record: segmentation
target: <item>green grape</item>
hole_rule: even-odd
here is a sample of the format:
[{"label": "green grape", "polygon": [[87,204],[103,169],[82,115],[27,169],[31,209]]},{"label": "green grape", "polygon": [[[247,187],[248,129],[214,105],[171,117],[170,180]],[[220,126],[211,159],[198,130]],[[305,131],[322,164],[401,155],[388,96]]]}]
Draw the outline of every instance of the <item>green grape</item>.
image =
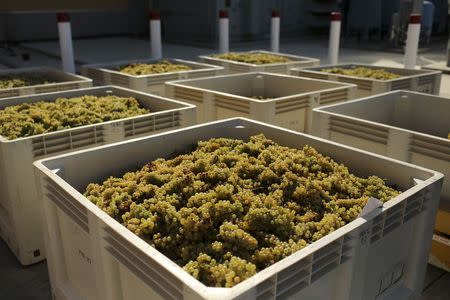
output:
[{"label": "green grape", "polygon": [[268,53],[259,53],[244,52],[240,53],[229,53],[213,55],[213,57],[222,59],[229,60],[246,63],[250,64],[254,64],[258,65],[265,64],[284,63],[292,61],[292,60],[284,56],[277,55]]}]

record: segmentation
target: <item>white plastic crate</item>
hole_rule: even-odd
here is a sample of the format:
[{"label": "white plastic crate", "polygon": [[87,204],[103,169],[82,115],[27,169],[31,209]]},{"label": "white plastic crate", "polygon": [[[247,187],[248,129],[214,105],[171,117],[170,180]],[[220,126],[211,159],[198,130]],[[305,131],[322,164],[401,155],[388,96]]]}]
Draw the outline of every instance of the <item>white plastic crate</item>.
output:
[{"label": "white plastic crate", "polygon": [[[278,74],[264,73],[245,73],[171,82],[166,82],[166,96],[188,102],[197,106],[197,119],[199,123],[234,117],[246,117],[302,132],[310,132],[311,118],[312,109],[320,105],[334,103],[353,99],[356,91],[356,85]],[[261,100],[251,98],[253,96],[260,96],[272,98]]]},{"label": "white plastic crate", "polygon": [[[396,299],[416,299],[422,290],[435,216],[443,175],[433,171],[303,134],[255,121],[241,118],[215,122],[64,155],[35,162],[37,182],[44,204],[49,271],[54,299],[212,299]],[[356,174],[366,176],[375,174],[387,179],[390,184],[397,184],[404,192],[363,216],[260,272],[232,288],[207,287],[192,277],[173,262],[105,213],[82,195],[87,185],[92,182],[100,182],[110,175],[119,175],[131,169],[135,169],[157,158],[172,157],[174,153],[189,152],[197,141],[217,137],[245,139],[260,133],[284,146],[300,148],[307,144],[345,164]]]},{"label": "white plastic crate", "polygon": [[165,59],[172,63],[185,65],[191,67],[193,70],[184,71],[170,72],[158,74],[140,75],[131,75],[124,73],[118,71],[118,68],[124,66],[135,63],[156,63],[162,60],[143,59],[139,60],[133,60],[105,63],[91,64],[81,66],[81,74],[94,80],[94,84],[99,85],[117,85],[135,90],[147,92],[159,95],[164,95],[164,82],[182,79],[195,78],[214,76],[223,72],[223,68],[213,65],[184,60],[178,59]]},{"label": "white plastic crate", "polygon": [[7,98],[0,101],[0,109],[16,104],[34,102],[42,100],[52,101],[60,97],[73,97],[85,95],[105,95],[110,94],[126,97],[135,97],[145,107],[150,109],[150,113],[144,115],[69,129],[12,140],[0,136],[0,235],[7,243],[16,256],[23,265],[28,265],[43,260],[45,255],[40,216],[41,204],[37,198],[32,164],[35,160],[76,150],[119,141],[138,136],[147,135],[189,125],[195,124],[195,107],[188,104],[156,96],[111,86],[107,86],[70,91],[51,93],[22,97]]},{"label": "white plastic crate", "polygon": [[295,55],[282,53],[277,53],[268,51],[258,50],[252,50],[254,51],[234,52],[232,53],[258,53],[271,54],[284,57],[291,59],[290,62],[283,63],[263,64],[259,65],[240,62],[213,57],[214,54],[204,55],[199,56],[200,60],[206,63],[222,66],[227,74],[239,73],[254,72],[267,72],[274,73],[289,74],[289,70],[292,68],[298,68],[318,66],[320,63],[319,59]]},{"label": "white plastic crate", "polygon": [[397,91],[345,103],[327,106],[313,110],[313,128],[312,133],[321,137],[390,157],[422,166],[439,171],[446,175],[443,187],[442,200],[450,202],[450,139],[446,139],[450,131],[450,99],[415,92],[403,91]]},{"label": "white plastic crate", "polygon": [[[409,90],[432,94],[439,95],[442,72],[438,71],[422,70],[417,70],[379,66],[356,64],[342,64],[338,65],[329,65],[304,69],[298,68],[291,69],[290,75],[329,80],[356,84],[358,87],[358,98],[387,92],[395,90]],[[402,77],[390,80],[381,80],[336,74],[333,74],[321,71],[322,69],[333,68],[338,68],[351,69],[349,68],[361,67],[375,69],[383,69],[386,71],[401,75]]]},{"label": "white plastic crate", "polygon": [[9,69],[0,70],[0,76],[11,75],[35,75],[51,81],[56,81],[53,83],[43,84],[21,87],[5,89],[0,89],[0,98],[11,97],[26,95],[37,94],[84,88],[88,88],[92,86],[92,80],[88,78],[70,73],[66,73],[57,69],[46,67],[35,67],[31,68]]}]

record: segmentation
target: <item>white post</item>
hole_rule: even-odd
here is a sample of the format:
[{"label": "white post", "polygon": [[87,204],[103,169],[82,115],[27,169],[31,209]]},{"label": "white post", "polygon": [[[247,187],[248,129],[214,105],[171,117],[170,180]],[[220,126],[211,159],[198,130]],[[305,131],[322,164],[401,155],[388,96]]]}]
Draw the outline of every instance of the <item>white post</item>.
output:
[{"label": "white post", "polygon": [[280,36],[280,15],[279,11],[274,10],[273,12],[272,10],[271,29],[271,51],[274,52],[279,52]]},{"label": "white post", "polygon": [[341,13],[339,12],[332,12],[331,15],[330,36],[329,34],[329,64],[333,65],[338,64],[339,51],[340,43],[341,19]]},{"label": "white post", "polygon": [[149,22],[150,29],[151,51],[151,58],[154,59],[161,59],[162,57],[162,52],[161,31],[161,24],[160,17],[159,13],[152,11],[150,11],[149,16],[150,21]]},{"label": "white post", "polygon": [[404,67],[407,69],[414,69],[416,65],[420,34],[421,20],[421,14],[411,14],[408,29],[405,50]]},{"label": "white post", "polygon": [[59,41],[63,71],[71,73],[75,73],[75,67],[73,50],[71,28],[70,19],[68,13],[57,13],[58,30],[59,36]]},{"label": "white post", "polygon": [[220,10],[219,13],[219,53],[228,53],[229,51],[229,19],[228,12],[225,10]]}]

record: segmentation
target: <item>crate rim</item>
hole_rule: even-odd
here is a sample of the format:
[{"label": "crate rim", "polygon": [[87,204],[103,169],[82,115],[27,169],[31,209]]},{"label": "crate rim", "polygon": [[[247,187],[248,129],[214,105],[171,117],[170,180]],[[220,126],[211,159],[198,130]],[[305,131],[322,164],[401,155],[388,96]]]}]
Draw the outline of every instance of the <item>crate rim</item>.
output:
[{"label": "crate rim", "polygon": [[198,56],[200,59],[204,59],[235,64],[246,66],[254,67],[269,66],[287,66],[290,64],[302,62],[319,62],[320,64],[320,59],[292,54],[288,53],[281,53],[264,50],[251,50],[249,51],[231,51],[228,53],[263,53],[276,55],[278,56],[292,58],[293,60],[289,62],[280,63],[260,64],[253,64],[224,59],[220,58],[213,57],[213,55],[217,55],[222,53],[213,53],[200,55]]},{"label": "crate rim", "polygon": [[437,136],[403,128],[382,123],[368,120],[361,118],[350,116],[345,114],[327,111],[326,109],[348,104],[350,105],[354,103],[370,101],[374,98],[377,98],[391,95],[400,96],[405,95],[412,94],[424,97],[447,99],[450,103],[450,98],[443,97],[435,95],[428,94],[415,91],[405,90],[395,90],[356,99],[351,100],[344,102],[327,105],[312,109],[316,113],[326,114],[342,118],[372,125],[381,126],[385,127],[389,129],[394,129],[408,132],[408,133],[412,134],[440,140],[450,145],[450,139],[443,137]]},{"label": "crate rim", "polygon": [[[341,63],[343,64],[325,65],[310,67],[296,67],[289,69],[292,71],[304,71],[312,73],[330,76],[334,76],[343,78],[356,79],[363,81],[372,82],[378,82],[387,83],[394,82],[402,80],[414,78],[420,75],[435,75],[442,74],[442,71],[429,70],[425,69],[406,69],[398,67],[381,66],[375,65],[355,63]],[[395,79],[384,80],[361,77],[339,74],[335,74],[327,72],[319,71],[324,68],[349,67],[349,66],[360,67],[372,68],[376,68],[383,69],[389,71],[402,70],[406,70],[414,73],[410,75],[406,75]]]},{"label": "crate rim", "polygon": [[[0,134],[0,145],[29,140],[36,138],[45,138],[49,136],[55,135],[68,132],[72,132],[86,129],[99,126],[115,124],[131,120],[135,120],[152,116],[156,116],[167,113],[194,109],[197,106],[174,99],[131,89],[119,86],[109,85],[104,86],[97,86],[86,88],[60,91],[29,95],[18,96],[3,98],[0,101],[11,100],[19,98],[26,98],[30,96],[38,96],[40,97],[51,96],[55,94],[63,94],[65,93],[79,91],[80,93],[86,91],[104,91],[106,92],[110,89],[121,90],[135,94],[140,94],[144,96],[149,96],[180,105],[180,107],[156,112],[151,112],[146,114],[102,122],[58,130],[51,132],[13,139],[8,139]],[[22,103],[26,103],[26,99],[24,99]]]},{"label": "crate rim", "polygon": [[[166,85],[187,88],[194,90],[200,91],[204,93],[212,93],[225,96],[231,96],[239,99],[257,103],[269,103],[292,99],[300,97],[312,95],[324,92],[339,90],[345,90],[348,88],[357,88],[357,85],[352,83],[336,82],[328,80],[306,77],[284,74],[265,72],[248,72],[244,73],[228,74],[222,75],[199,78],[184,79],[180,80],[169,81],[165,83]],[[308,81],[322,82],[329,84],[336,84],[336,87],[324,89],[317,90],[309,92],[302,93],[262,100],[219,91],[186,85],[182,83],[186,83],[194,81],[206,80],[219,78],[225,78],[243,76],[253,75],[257,76],[259,75],[277,77],[286,77]]]},{"label": "crate rim", "polygon": [[[112,61],[100,63],[82,65],[81,68],[92,69],[97,69],[104,72],[116,74],[127,77],[132,78],[152,78],[160,76],[170,74],[168,75],[183,73],[194,73],[208,71],[217,71],[225,69],[220,66],[205,63],[182,59],[174,58],[169,58],[153,59],[145,58],[143,59],[135,59],[116,61]],[[142,63],[153,63],[162,61],[163,60],[167,60],[171,62],[175,62],[187,64],[196,65],[204,68],[195,69],[189,70],[176,71],[161,73],[153,74],[133,75],[110,69],[110,67],[117,66],[124,64],[129,64],[141,62]]]},{"label": "crate rim", "polygon": [[[139,237],[134,234],[108,215],[85,197],[57,174],[58,169],[49,169],[44,163],[61,158],[78,155],[90,151],[98,151],[107,147],[112,147],[122,144],[137,142],[143,140],[169,135],[170,133],[191,130],[200,127],[210,126],[219,123],[232,126],[241,126],[246,124],[261,125],[286,130],[283,128],[244,118],[232,118],[224,120],[202,124],[165,132],[149,137],[142,137],[116,143],[73,152],[39,160],[34,162],[34,166],[53,181],[71,194],[77,201],[88,209],[123,238],[139,247],[139,251],[145,255],[154,258],[156,263],[163,267],[184,284],[195,290],[199,294],[207,300],[213,295],[230,296],[234,297],[243,294],[251,288],[275,275],[280,267],[290,265],[310,255],[319,249],[328,245],[359,226],[368,222],[392,206],[403,201],[405,197],[413,194],[422,187],[416,183],[394,198],[384,203],[381,208],[373,210],[367,215],[360,217],[313,243],[270,266],[231,288],[222,288],[208,287],[190,275],[174,262]],[[429,184],[442,179],[444,175],[438,172],[393,159],[326,140],[290,130],[287,130],[292,133],[305,136],[326,143],[336,145],[354,151],[395,163],[404,165],[427,172],[430,177],[421,182]]]}]

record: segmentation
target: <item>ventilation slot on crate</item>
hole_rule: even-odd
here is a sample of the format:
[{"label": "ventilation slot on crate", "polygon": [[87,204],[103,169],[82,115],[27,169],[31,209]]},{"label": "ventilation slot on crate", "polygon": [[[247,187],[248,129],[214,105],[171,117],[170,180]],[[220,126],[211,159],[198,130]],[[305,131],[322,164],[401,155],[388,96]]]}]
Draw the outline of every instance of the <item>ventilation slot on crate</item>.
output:
[{"label": "ventilation slot on crate", "polygon": [[94,81],[95,83],[100,84],[105,84],[104,79],[104,77],[103,72],[92,68],[88,68],[87,71],[87,77],[88,77]]},{"label": "ventilation slot on crate", "polygon": [[423,85],[432,84],[434,80],[434,76],[432,75],[428,75],[430,76],[420,76],[418,79],[418,83],[419,85]]},{"label": "ventilation slot on crate", "polygon": [[402,80],[396,80],[392,81],[391,90],[401,90],[406,89],[406,90],[410,89],[410,85],[411,83],[410,79],[404,79]]},{"label": "ventilation slot on crate", "polygon": [[297,292],[309,285],[310,280],[311,268],[311,257],[307,257],[293,264],[280,272],[277,276],[277,299],[284,299]]},{"label": "ventilation slot on crate", "polygon": [[438,141],[432,138],[428,138],[424,136],[413,134],[411,141],[411,152],[420,154],[432,157],[440,160],[444,160],[450,163],[450,156],[449,145],[448,141]]},{"label": "ventilation slot on crate", "polygon": [[125,132],[126,137],[143,134],[151,132],[156,132],[165,129],[172,128],[174,129],[181,126],[181,116],[180,112],[170,112],[170,113],[155,115],[157,116],[151,116],[133,119],[125,122],[124,124]]},{"label": "ventilation slot on crate", "polygon": [[109,228],[104,228],[105,234],[104,240],[106,243],[105,249],[120,263],[125,266],[153,290],[157,292],[163,299],[183,299],[183,283],[173,275],[167,271],[152,258],[147,256],[139,249],[111,229]]},{"label": "ventilation slot on crate", "polygon": [[182,99],[195,102],[202,103],[203,101],[203,96],[201,92],[201,91],[194,90],[183,88],[175,85],[174,90],[174,97],[177,99]]},{"label": "ventilation slot on crate", "polygon": [[338,90],[336,91],[328,92],[324,92],[320,94],[320,104],[322,105],[332,103],[339,102],[343,101],[348,100],[348,90],[347,88],[345,89]]},{"label": "ventilation slot on crate", "polygon": [[36,87],[35,89],[35,93],[41,93],[52,92],[69,90],[81,88],[80,87],[78,83],[57,83],[55,84],[50,84],[42,86]]},{"label": "ventilation slot on crate", "polygon": [[17,89],[12,89],[8,90],[2,91],[0,89],[0,98],[4,98],[9,97],[19,96],[19,90]]},{"label": "ventilation slot on crate", "polygon": [[240,72],[250,72],[250,66],[246,65],[236,64],[238,63],[232,62],[229,64],[229,68],[231,71]]},{"label": "ventilation slot on crate", "polygon": [[347,235],[344,236],[341,253],[341,260],[340,262],[341,264],[347,261],[353,257],[353,253],[355,241],[356,239],[347,234]]},{"label": "ventilation slot on crate", "polygon": [[357,85],[357,88],[361,90],[369,91],[373,90],[372,89],[373,82],[371,80],[367,80],[355,78],[344,77],[338,76],[338,81],[341,82],[353,84]]},{"label": "ventilation slot on crate", "polygon": [[413,218],[417,215],[421,213],[422,209],[423,201],[423,194],[421,193],[417,193],[407,199],[406,204],[405,214],[404,218],[404,222],[406,222]]},{"label": "ventilation slot on crate", "polygon": [[176,72],[175,74],[163,75],[157,74],[151,75],[146,78],[146,83],[148,88],[149,87],[157,85],[161,85],[168,81],[173,81],[178,79],[178,75]]},{"label": "ventilation slot on crate", "polygon": [[200,71],[193,71],[189,73],[189,78],[193,79],[196,78],[207,77],[211,77],[216,75],[216,71],[204,71],[198,70]]},{"label": "ventilation slot on crate", "polygon": [[428,205],[430,202],[432,198],[432,192],[427,188],[424,193],[423,199],[422,210],[422,211],[426,211],[424,210],[428,209]]},{"label": "ventilation slot on crate", "polygon": [[89,226],[87,213],[87,209],[79,203],[79,202],[66,192],[56,185],[49,179],[45,178],[44,181],[44,197],[45,197],[52,202],[59,208],[77,224],[86,232],[89,232]]},{"label": "ventilation slot on crate", "polygon": [[283,100],[277,101],[275,105],[275,114],[279,114],[296,110],[305,109],[308,107],[309,96],[305,96],[301,97],[298,97],[293,99]]},{"label": "ventilation slot on crate", "polygon": [[130,77],[126,75],[122,74],[118,74],[112,73],[110,75],[110,80],[112,85],[116,85],[124,87],[130,87]]},{"label": "ventilation slot on crate", "polygon": [[390,208],[386,211],[386,215],[383,228],[383,236],[387,235],[389,233],[397,228],[403,223],[403,219],[405,212],[405,202],[402,202]]},{"label": "ventilation slot on crate", "polygon": [[300,77],[304,77],[313,78],[317,79],[328,80],[328,75],[326,74],[322,74],[314,72],[300,71],[293,71],[293,74]]},{"label": "ventilation slot on crate", "polygon": [[341,254],[342,246],[342,238],[331,243],[319,250],[314,253],[314,257],[312,265],[311,283],[314,282],[330,271],[336,268],[340,263]]},{"label": "ventilation slot on crate", "polygon": [[381,214],[375,217],[372,222],[371,233],[370,244],[372,244],[381,239],[382,237],[383,228],[384,224],[385,213],[381,213]]},{"label": "ventilation slot on crate", "polygon": [[79,149],[85,147],[101,143],[103,142],[103,133],[100,125],[83,129],[73,129],[60,133],[54,133],[47,135],[43,135],[32,140],[33,154],[35,158],[52,154],[63,152],[69,150]]},{"label": "ventilation slot on crate", "polygon": [[[275,295],[275,291],[274,289],[276,284],[275,283],[274,277],[272,277],[265,280],[256,286],[256,299],[259,299],[264,300],[270,298],[268,299],[273,299]],[[244,298],[247,299],[249,298]]]},{"label": "ventilation slot on crate", "polygon": [[368,124],[358,122],[354,120],[350,120],[334,116],[330,116],[330,131],[334,131],[340,133],[346,134],[368,140],[372,141],[386,145],[388,137],[388,130],[385,128],[377,128],[376,126],[372,126]]},{"label": "ventilation slot on crate", "polygon": [[264,70],[265,72],[278,73],[286,73],[287,69],[288,71],[287,65],[283,64],[279,65],[271,66],[266,66]]},{"label": "ventilation slot on crate", "polygon": [[229,97],[224,96],[215,94],[214,97],[215,102],[215,106],[222,108],[240,112],[243,113],[249,114],[250,112],[250,101],[246,100],[236,99]]}]

